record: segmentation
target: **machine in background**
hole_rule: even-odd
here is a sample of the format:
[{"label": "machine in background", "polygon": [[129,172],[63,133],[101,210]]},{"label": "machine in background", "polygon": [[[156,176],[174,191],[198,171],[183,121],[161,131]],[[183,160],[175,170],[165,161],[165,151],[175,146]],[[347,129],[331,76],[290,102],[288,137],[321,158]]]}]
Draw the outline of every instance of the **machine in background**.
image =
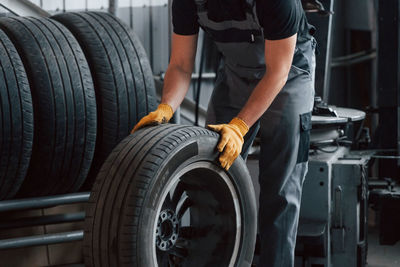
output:
[{"label": "machine in background", "polygon": [[365,266],[367,253],[367,224],[368,202],[368,188],[367,175],[369,161],[374,152],[351,151],[352,139],[359,140],[362,133],[362,122],[365,117],[365,113],[357,110],[332,107],[323,104],[320,99],[316,98],[311,136],[309,170],[304,183],[296,248],[296,266],[310,267],[315,266]]},{"label": "machine in background", "polygon": [[368,210],[370,205],[376,210],[379,217],[380,233],[380,245],[394,245],[400,238],[398,227],[400,188],[394,180],[388,178],[384,179],[373,178],[373,173],[379,173],[379,168],[376,161],[399,159],[395,156],[388,156],[388,151],[380,149],[364,149],[370,147],[371,138],[367,129],[363,127],[365,113],[358,110],[329,106],[323,103],[320,98],[316,98],[312,121],[313,125],[310,140],[310,147],[309,170],[304,183],[296,248],[296,266],[312,267],[353,266],[366,266],[367,262],[368,240]]}]

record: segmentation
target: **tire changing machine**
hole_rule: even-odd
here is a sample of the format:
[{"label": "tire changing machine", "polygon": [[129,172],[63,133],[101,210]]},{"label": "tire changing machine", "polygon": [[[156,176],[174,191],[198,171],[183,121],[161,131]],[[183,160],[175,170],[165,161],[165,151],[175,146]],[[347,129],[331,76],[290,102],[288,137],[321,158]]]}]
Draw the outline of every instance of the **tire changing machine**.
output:
[{"label": "tire changing machine", "polygon": [[368,164],[375,151],[350,151],[348,136],[357,129],[356,137],[359,138],[362,122],[365,117],[365,113],[357,110],[338,108],[333,109],[326,106],[312,118],[313,128],[311,135],[311,146],[309,162],[309,169],[303,187],[302,199],[296,248],[296,266],[312,267],[351,266],[366,266],[367,242],[368,179],[367,174]]}]

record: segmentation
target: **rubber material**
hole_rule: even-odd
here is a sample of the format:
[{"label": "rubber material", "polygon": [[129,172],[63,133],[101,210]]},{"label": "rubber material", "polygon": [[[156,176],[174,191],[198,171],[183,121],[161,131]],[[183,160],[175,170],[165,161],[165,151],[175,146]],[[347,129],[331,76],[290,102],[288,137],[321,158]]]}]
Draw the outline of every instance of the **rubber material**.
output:
[{"label": "rubber material", "polygon": [[156,108],[155,88],[152,71],[144,50],[137,37],[133,32],[117,18],[107,13],[97,12],[82,12],[80,13],[65,13],[56,15],[52,17],[66,26],[77,38],[87,58],[95,84],[99,123],[95,159],[87,181],[84,186],[85,191],[90,189],[103,162],[115,146],[125,137],[129,134],[135,124],[144,116]]},{"label": "rubber material", "polygon": [[[157,126],[144,128],[125,138],[111,153],[101,169],[92,190],[89,202],[86,209],[84,244],[85,266],[133,266],[142,267],[155,266],[151,253],[154,249],[151,238],[153,232],[154,221],[157,221],[156,207],[160,201],[162,192],[173,175],[189,164],[196,162],[205,161],[211,163],[214,167],[228,175],[236,190],[241,213],[241,235],[239,251],[235,266],[250,266],[254,252],[256,232],[256,207],[254,189],[244,161],[239,157],[227,173],[217,163],[218,154],[216,147],[219,137],[216,133],[199,127],[164,124]],[[199,255],[204,258],[213,261],[213,255]],[[233,221],[225,221],[228,226]],[[202,266],[217,266],[215,265],[198,265]]]},{"label": "rubber material", "polygon": [[32,99],[28,81],[22,62],[14,46],[4,32],[0,29],[0,200],[9,199],[15,195],[25,177],[28,168],[32,150],[33,134],[33,114]]},{"label": "rubber material", "polygon": [[71,33],[61,24],[46,18],[10,18],[0,18],[0,27],[6,32],[19,52],[25,67],[31,87],[34,111],[34,121],[35,125],[33,149],[31,161],[27,176],[20,189],[18,196],[23,197],[68,193],[77,191],[85,180],[93,158],[96,135],[96,107],[94,90],[89,68],[83,53],[78,43]]}]

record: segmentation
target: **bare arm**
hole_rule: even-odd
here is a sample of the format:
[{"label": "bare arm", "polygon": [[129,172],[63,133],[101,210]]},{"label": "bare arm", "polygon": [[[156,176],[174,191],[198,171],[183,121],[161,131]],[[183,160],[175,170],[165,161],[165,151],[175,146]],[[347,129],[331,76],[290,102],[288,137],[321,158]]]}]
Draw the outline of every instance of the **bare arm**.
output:
[{"label": "bare arm", "polygon": [[177,109],[183,100],[189,88],[195,59],[198,35],[194,35],[184,36],[173,33],[172,38],[172,49],[170,62],[166,72],[161,102],[170,105],[174,111]]},{"label": "bare arm", "polygon": [[292,62],[297,38],[297,34],[285,39],[272,41],[268,40],[265,41],[265,51],[266,73],[253,91],[245,105],[238,115],[238,117],[242,119],[250,127],[256,122],[269,107],[275,98],[286,83]]}]

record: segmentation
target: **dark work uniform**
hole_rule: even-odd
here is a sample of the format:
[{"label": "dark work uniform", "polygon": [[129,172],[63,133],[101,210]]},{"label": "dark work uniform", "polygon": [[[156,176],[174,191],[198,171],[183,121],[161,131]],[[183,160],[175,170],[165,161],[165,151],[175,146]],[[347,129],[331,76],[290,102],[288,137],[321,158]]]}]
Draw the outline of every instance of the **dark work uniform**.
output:
[{"label": "dark work uniform", "polygon": [[260,188],[259,217],[259,228],[261,239],[261,252],[259,266],[276,267],[290,267],[294,265],[294,254],[302,187],[307,170],[309,135],[314,94],[315,40],[312,35],[314,29],[307,22],[300,0],[174,0],[172,8],[174,32],[181,35],[192,35],[198,33],[200,26],[216,44],[223,57],[223,61],[217,75],[216,86],[210,101],[207,114],[207,123],[227,123],[241,111],[252,91],[267,71],[265,65],[265,39],[276,40],[287,38],[297,33],[297,43],[291,69],[286,83],[269,108],[246,135],[242,153],[244,159],[257,131],[260,131],[261,149],[259,162],[260,172],[259,178]]}]

